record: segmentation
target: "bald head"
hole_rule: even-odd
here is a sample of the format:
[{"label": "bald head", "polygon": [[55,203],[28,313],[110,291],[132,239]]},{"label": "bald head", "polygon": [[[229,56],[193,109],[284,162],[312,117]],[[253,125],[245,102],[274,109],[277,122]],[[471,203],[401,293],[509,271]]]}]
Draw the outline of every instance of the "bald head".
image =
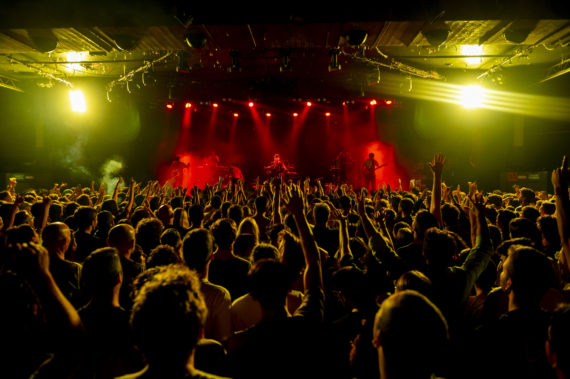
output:
[{"label": "bald head", "polygon": [[135,230],[131,225],[127,224],[119,224],[112,228],[109,232],[107,240],[108,245],[117,249],[121,255],[130,255],[134,249],[135,245]]},{"label": "bald head", "polygon": [[71,241],[71,232],[68,226],[61,222],[49,223],[43,230],[42,233],[42,243],[45,248],[52,254],[62,253],[64,254],[67,250]]}]

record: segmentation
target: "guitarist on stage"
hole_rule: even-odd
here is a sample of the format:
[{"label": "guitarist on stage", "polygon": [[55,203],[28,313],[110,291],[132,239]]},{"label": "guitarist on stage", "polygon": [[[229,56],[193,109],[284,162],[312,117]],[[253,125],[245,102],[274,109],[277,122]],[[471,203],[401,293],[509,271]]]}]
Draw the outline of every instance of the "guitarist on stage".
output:
[{"label": "guitarist on stage", "polygon": [[374,158],[374,153],[368,153],[368,159],[363,162],[362,166],[364,177],[364,185],[369,191],[376,190],[376,170],[387,165],[388,164],[384,164],[380,165]]}]

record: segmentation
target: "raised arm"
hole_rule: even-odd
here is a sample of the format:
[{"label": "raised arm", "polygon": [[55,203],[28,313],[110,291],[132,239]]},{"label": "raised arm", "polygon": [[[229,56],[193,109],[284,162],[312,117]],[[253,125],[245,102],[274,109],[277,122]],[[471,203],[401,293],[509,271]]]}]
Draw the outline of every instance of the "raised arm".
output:
[{"label": "raised arm", "polygon": [[119,188],[120,186],[124,181],[122,177],[119,177],[119,178],[115,186],[114,191],[112,197],[112,198],[116,203],[117,201]]},{"label": "raised arm", "polygon": [[366,235],[367,239],[369,239],[373,236],[378,233],[365,211],[365,198],[366,198],[364,189],[362,189],[360,196],[357,200],[357,211],[360,217],[361,222]]},{"label": "raised arm", "polygon": [[17,195],[11,208],[10,212],[6,221],[3,226],[3,230],[6,230],[12,227],[14,223],[16,214],[19,210],[19,206],[24,202],[24,198],[22,196],[18,195]]},{"label": "raised arm", "polygon": [[273,193],[272,204],[272,222],[274,225],[281,224],[282,220],[280,210],[281,186],[281,176],[273,179],[271,183],[271,188]]},{"label": "raised arm", "polygon": [[296,185],[292,184],[288,189],[285,204],[288,210],[292,215],[296,223],[298,229],[306,265],[304,276],[304,285],[305,291],[323,288],[322,274],[320,258],[317,245],[304,213],[304,207],[303,194],[300,188]]},{"label": "raised arm", "polygon": [[440,153],[436,153],[432,161],[428,165],[432,171],[433,177],[432,196],[431,198],[430,211],[436,218],[440,226],[444,225],[443,224],[441,212],[441,202],[442,192],[441,188],[442,180],[442,174],[443,168],[446,162],[446,158]]},{"label": "raised arm", "polygon": [[564,259],[568,269],[570,272],[570,226],[568,218],[570,214],[570,203],[568,191],[568,179],[570,175],[567,163],[567,156],[563,156],[562,167],[555,169],[552,173],[552,182],[554,189],[554,193],[556,204],[556,212],[557,224],[562,246]]}]

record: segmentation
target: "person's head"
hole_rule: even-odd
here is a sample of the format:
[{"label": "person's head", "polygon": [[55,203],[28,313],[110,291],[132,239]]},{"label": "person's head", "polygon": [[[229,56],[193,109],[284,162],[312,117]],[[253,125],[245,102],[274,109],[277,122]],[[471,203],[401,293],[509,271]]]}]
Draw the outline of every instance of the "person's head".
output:
[{"label": "person's head", "polygon": [[339,200],[340,207],[343,211],[347,212],[351,209],[352,205],[352,201],[350,197],[345,195],[342,195]]},{"label": "person's head", "polygon": [[399,228],[396,234],[396,236],[394,242],[395,247],[397,248],[405,246],[413,242],[413,233],[410,228],[405,227],[403,228]]},{"label": "person's head", "polygon": [[136,228],[141,220],[146,219],[144,218],[149,218],[152,216],[150,212],[145,208],[142,208],[142,207],[135,210],[131,218],[131,223],[134,228]]},{"label": "person's head", "polygon": [[558,230],[557,221],[555,217],[551,216],[542,216],[538,218],[537,223],[538,228],[541,233],[542,241],[543,246],[551,246],[559,249],[561,242]]},{"label": "person's head", "polygon": [[545,201],[541,204],[539,209],[542,216],[543,215],[554,215],[556,209],[556,205],[554,203]]},{"label": "person's head", "polygon": [[283,231],[280,235],[279,243],[280,259],[283,264],[288,267],[292,274],[295,275],[299,274],[303,269],[305,265],[305,261],[301,244],[298,238],[293,234],[287,231]]},{"label": "person's head", "polygon": [[545,346],[546,355],[549,363],[553,369],[559,373],[562,373],[564,378],[570,378],[570,304],[560,304],[553,314],[548,331],[548,337]]},{"label": "person's head", "polygon": [[238,236],[242,234],[251,234],[255,237],[256,243],[259,241],[259,228],[257,224],[257,223],[253,217],[245,217],[240,223],[237,232]]},{"label": "person's head", "polygon": [[182,243],[182,238],[178,230],[173,228],[168,228],[161,234],[160,241],[161,244],[168,245],[172,247],[176,250],[180,250]]},{"label": "person's head", "polygon": [[375,153],[369,153],[368,156],[369,159],[373,159],[375,155],[373,154]]},{"label": "person's head", "polygon": [[197,227],[201,227],[201,224],[204,217],[204,212],[202,206],[198,204],[195,204],[190,207],[189,212],[189,219],[191,226],[195,228]]},{"label": "person's head", "polygon": [[412,228],[413,233],[414,231],[414,239],[419,241],[423,241],[424,237],[424,233],[430,228],[438,226],[438,222],[434,215],[429,212],[430,211],[422,210],[417,212],[413,221]]},{"label": "person's head", "polygon": [[82,231],[91,227],[93,230],[97,224],[97,211],[93,208],[89,206],[80,206],[75,212],[74,217],[76,221],[76,226],[79,228],[77,229]]},{"label": "person's head", "polygon": [[439,271],[447,267],[453,263],[453,258],[457,251],[457,245],[455,239],[446,231],[441,230],[437,228],[430,228],[425,233],[423,247],[423,255],[429,268],[434,270]]},{"label": "person's head", "polygon": [[187,213],[185,209],[181,207],[174,209],[173,216],[173,220],[172,224],[176,227],[187,229],[190,227],[189,221]]},{"label": "person's head", "polygon": [[109,232],[107,240],[107,244],[111,247],[115,247],[119,252],[119,254],[127,256],[131,254],[134,250],[136,241],[136,237],[134,228],[128,224],[118,224],[112,228]]},{"label": "person's head", "polygon": [[445,354],[447,343],[449,338],[447,322],[439,309],[423,295],[413,290],[405,290],[392,295],[383,302],[375,317],[373,339],[373,344],[378,350],[379,362],[381,377],[385,379],[402,378],[430,378],[438,369],[438,364]]},{"label": "person's head", "polygon": [[194,270],[201,274],[204,272],[209,262],[212,258],[214,251],[214,240],[210,231],[203,228],[198,228],[191,231],[184,237],[182,249],[183,251],[183,257],[186,264],[189,268]]},{"label": "person's head", "polygon": [[430,298],[432,294],[432,282],[426,275],[421,272],[416,270],[412,270],[404,273],[400,276],[396,282],[395,289],[396,292],[401,292],[407,290],[412,290],[416,291],[420,293],[428,298]]},{"label": "person's head", "polygon": [[280,155],[281,154],[274,154],[273,158],[274,162],[279,162],[281,160]]},{"label": "person's head", "polygon": [[210,204],[213,209],[217,210],[221,208],[222,202],[222,198],[218,195],[214,195],[210,200]]},{"label": "person's head", "polygon": [[108,232],[114,225],[114,219],[113,214],[109,211],[102,211],[97,214],[97,225],[100,230],[106,231]]},{"label": "person's head", "polygon": [[492,194],[488,196],[487,203],[492,206],[496,209],[500,209],[502,206],[502,200],[503,200],[501,196],[497,194]]},{"label": "person's head", "polygon": [[509,224],[509,230],[511,238],[519,238],[523,237],[525,238],[529,238],[539,246],[541,240],[540,235],[538,228],[535,223],[525,218],[520,217],[511,220]]},{"label": "person's head", "polygon": [[254,247],[251,255],[252,261],[254,263],[262,259],[272,259],[277,260],[279,256],[279,252],[277,248],[270,244],[264,243],[260,243]]},{"label": "person's head", "polygon": [[113,293],[114,288],[120,288],[123,276],[122,268],[118,252],[115,248],[108,247],[98,249],[94,251],[87,257],[83,263],[81,273],[81,284],[82,290],[91,297],[107,296]]},{"label": "person's head", "polygon": [[104,201],[103,202],[101,206],[101,210],[111,212],[113,216],[117,216],[119,212],[118,208],[117,203],[114,199],[109,199]]},{"label": "person's head", "polygon": [[325,203],[320,203],[316,204],[313,210],[314,220],[315,220],[315,224],[320,226],[324,226],[328,221],[330,213],[330,207]]},{"label": "person's head", "polygon": [[157,217],[162,223],[164,225],[172,225],[173,223],[174,217],[174,213],[172,210],[171,206],[168,204],[162,204],[158,209],[156,213]]},{"label": "person's head", "polygon": [[342,267],[333,274],[331,278],[331,287],[339,300],[342,304],[350,309],[356,308],[362,311],[370,309],[369,304],[374,303],[375,305],[375,298],[371,289],[367,282],[365,274],[360,270],[354,267]]},{"label": "person's head", "polygon": [[49,212],[49,219],[51,222],[55,222],[62,221],[63,217],[63,206],[59,203],[53,203],[50,205]]},{"label": "person's head", "polygon": [[82,206],[92,206],[91,200],[88,194],[81,194],[76,200],[77,203]]},{"label": "person's head", "polygon": [[531,221],[532,222],[536,222],[536,221],[540,215],[539,211],[536,207],[529,205],[523,207],[521,213],[521,217],[525,218]]},{"label": "person's head", "polygon": [[152,250],[149,256],[146,261],[146,268],[148,269],[160,266],[167,266],[171,264],[175,264],[182,263],[180,256],[176,253],[173,247],[168,245],[159,245]]},{"label": "person's head", "polygon": [[33,226],[34,221],[34,217],[29,213],[27,211],[21,210],[16,213],[14,219],[14,226],[24,225],[28,225]]},{"label": "person's head", "polygon": [[536,199],[534,191],[531,189],[524,187],[520,189],[520,201],[523,206],[528,205],[530,205],[536,203]]},{"label": "person's head", "polygon": [[454,226],[458,224],[459,222],[459,217],[460,213],[458,208],[454,205],[445,203],[441,208],[441,211],[443,222],[446,227]]},{"label": "person's head", "polygon": [[402,214],[404,217],[409,216],[410,216],[413,210],[414,204],[414,202],[410,199],[408,198],[404,198],[399,202],[398,207],[398,212]]},{"label": "person's head", "polygon": [[160,244],[160,237],[164,228],[163,224],[160,220],[152,218],[147,218],[140,221],[136,229],[136,238],[137,242],[141,247],[145,254],[149,254],[151,250]]},{"label": "person's head", "polygon": [[268,199],[264,196],[258,196],[255,200],[255,205],[256,211],[258,214],[262,214],[266,212]]},{"label": "person's head", "polygon": [[45,248],[52,254],[57,253],[64,254],[67,250],[71,242],[71,232],[69,228],[66,224],[60,222],[56,222],[47,225],[42,232],[42,243]]},{"label": "person's head", "polygon": [[512,304],[517,307],[537,307],[542,297],[546,291],[554,285],[554,275],[552,265],[548,258],[539,251],[531,247],[516,245],[512,245],[508,251],[508,256],[506,260],[503,264],[499,279],[500,284],[503,289],[512,299]]},{"label": "person's head", "polygon": [[243,234],[238,234],[232,245],[232,250],[233,254],[244,259],[249,260],[253,249],[256,245],[257,242],[254,235],[245,233]]},{"label": "person's head", "polygon": [[196,274],[183,265],[172,265],[163,267],[144,283],[135,298],[130,320],[133,336],[137,345],[140,349],[150,367],[156,366],[176,369],[187,366],[190,358],[202,333],[206,320],[207,310],[200,288],[200,283]]},{"label": "person's head", "polygon": [[231,219],[238,225],[240,224],[243,218],[243,210],[241,206],[237,204],[234,204],[229,207],[228,212],[228,217]]},{"label": "person's head", "polygon": [[291,283],[291,279],[287,267],[278,261],[270,259],[261,259],[253,264],[248,274],[249,291],[253,298],[257,300],[261,305],[264,308],[276,311],[283,310],[287,294]]},{"label": "person's head", "polygon": [[236,225],[234,221],[230,219],[225,218],[216,221],[210,228],[216,244],[220,250],[230,250],[233,243],[236,237],[237,231]]}]

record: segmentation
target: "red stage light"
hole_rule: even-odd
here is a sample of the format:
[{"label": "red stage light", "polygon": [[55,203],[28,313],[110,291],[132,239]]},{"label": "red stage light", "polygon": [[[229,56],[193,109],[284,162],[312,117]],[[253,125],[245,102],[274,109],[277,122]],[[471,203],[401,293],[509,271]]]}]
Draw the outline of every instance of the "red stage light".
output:
[{"label": "red stage light", "polygon": [[192,106],[192,104],[188,102],[186,103],[185,104],[185,108],[191,108]]},{"label": "red stage light", "polygon": [[344,100],[342,103],[343,106],[346,106],[346,102]]},{"label": "red stage light", "polygon": [[168,110],[172,110],[174,108],[174,104],[172,103],[168,103],[167,102],[166,107]]},{"label": "red stage light", "polygon": [[215,108],[219,107],[218,106],[218,104],[217,103],[213,103],[212,107],[213,106]]},{"label": "red stage light", "polygon": [[308,107],[312,106],[312,103],[309,101],[307,101],[306,104]]},{"label": "red stage light", "polygon": [[375,100],[371,100],[370,103],[370,105],[376,105],[377,103],[377,101]]},{"label": "red stage light", "polygon": [[296,113],[293,113],[293,115],[294,117],[298,117],[298,113],[294,112]]},{"label": "red stage light", "polygon": [[237,118],[238,116],[239,118],[239,114],[238,113],[234,113],[233,116]]},{"label": "red stage light", "polygon": [[271,113],[266,113],[266,117],[271,117]]},{"label": "red stage light", "polygon": [[248,105],[250,108],[254,106],[254,103],[253,102],[249,102]]},{"label": "red stage light", "polygon": [[391,105],[393,103],[392,100],[385,100],[385,104],[387,105]]},{"label": "red stage light", "polygon": [[326,117],[330,117],[331,113],[330,112],[326,112],[325,115]]}]

